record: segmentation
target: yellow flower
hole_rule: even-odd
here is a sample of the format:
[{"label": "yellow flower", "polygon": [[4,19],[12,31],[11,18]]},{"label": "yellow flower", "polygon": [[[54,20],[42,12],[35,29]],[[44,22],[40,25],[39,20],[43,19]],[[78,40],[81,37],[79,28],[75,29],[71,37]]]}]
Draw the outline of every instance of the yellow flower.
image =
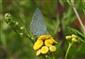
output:
[{"label": "yellow flower", "polygon": [[74,34],[72,34],[72,38],[76,38],[78,37]]},{"label": "yellow flower", "polygon": [[53,43],[54,42],[50,39],[46,39],[48,40],[45,40],[45,45],[47,46],[51,46]]},{"label": "yellow flower", "polygon": [[52,38],[54,37],[51,37],[50,40],[54,42],[52,43],[59,43]]},{"label": "yellow flower", "polygon": [[36,56],[39,56],[41,52],[40,48],[36,53]]},{"label": "yellow flower", "polygon": [[68,40],[72,38],[72,36],[66,36],[67,41]]},{"label": "yellow flower", "polygon": [[42,35],[40,36],[39,36],[37,40],[33,46],[33,49],[36,50],[37,50],[36,55],[37,56],[41,54],[42,53],[43,54],[47,54],[49,50],[52,52],[56,51],[56,47],[51,45],[55,44],[53,43],[57,43],[53,38],[51,35]]},{"label": "yellow flower", "polygon": [[49,48],[51,52],[55,52],[56,51],[56,47],[54,46],[50,46]]},{"label": "yellow flower", "polygon": [[75,38],[72,38],[72,42],[77,42],[79,41]]},{"label": "yellow flower", "polygon": [[66,39],[70,41],[68,42],[77,42],[78,40],[78,36],[77,36],[74,34],[73,34],[69,36],[66,36]]},{"label": "yellow flower", "polygon": [[47,46],[43,46],[41,49],[41,53],[44,54],[48,53],[49,50]]},{"label": "yellow flower", "polygon": [[50,36],[52,35],[42,35],[37,39],[40,40],[45,40],[52,37]]},{"label": "yellow flower", "polygon": [[35,50],[39,49],[43,44],[43,41],[41,40],[37,40],[34,45],[33,48]]},{"label": "yellow flower", "polygon": [[53,38],[52,38],[45,40],[45,45],[48,46],[52,46],[52,44],[57,43]]}]

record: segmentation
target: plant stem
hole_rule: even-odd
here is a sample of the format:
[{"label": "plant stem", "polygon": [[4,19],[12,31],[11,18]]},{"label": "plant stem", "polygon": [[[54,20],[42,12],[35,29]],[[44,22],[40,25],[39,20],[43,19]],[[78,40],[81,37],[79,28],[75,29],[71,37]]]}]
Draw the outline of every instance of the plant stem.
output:
[{"label": "plant stem", "polygon": [[83,24],[79,15],[75,7],[73,2],[71,2],[72,7],[75,14],[78,19],[79,22],[84,32],[84,36],[85,34],[85,28]]},{"label": "plant stem", "polygon": [[53,58],[54,59],[55,59],[54,55]]},{"label": "plant stem", "polygon": [[44,58],[45,59],[49,59],[47,57],[49,56],[45,55]]},{"label": "plant stem", "polygon": [[73,43],[69,43],[69,45],[65,55],[65,59],[67,59],[68,54],[71,47]]},{"label": "plant stem", "polygon": [[52,59],[55,59],[54,53],[52,53],[53,57]]}]

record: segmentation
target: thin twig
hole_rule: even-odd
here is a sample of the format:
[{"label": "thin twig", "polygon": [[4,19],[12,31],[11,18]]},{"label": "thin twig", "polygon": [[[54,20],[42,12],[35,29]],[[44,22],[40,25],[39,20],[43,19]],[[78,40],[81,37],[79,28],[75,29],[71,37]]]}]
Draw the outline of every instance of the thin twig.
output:
[{"label": "thin twig", "polygon": [[73,43],[69,43],[69,45],[65,55],[65,59],[67,59],[68,54],[71,47]]},{"label": "thin twig", "polygon": [[70,3],[72,3],[72,7],[75,14],[78,19],[79,22],[84,32],[85,35],[85,28],[83,24],[79,15],[76,8],[75,7],[73,2]]}]

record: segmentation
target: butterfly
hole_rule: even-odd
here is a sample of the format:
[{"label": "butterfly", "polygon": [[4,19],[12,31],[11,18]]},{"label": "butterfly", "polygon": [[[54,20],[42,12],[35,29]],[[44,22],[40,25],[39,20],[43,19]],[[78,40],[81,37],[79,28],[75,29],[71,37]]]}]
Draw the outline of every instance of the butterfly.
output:
[{"label": "butterfly", "polygon": [[36,36],[40,35],[48,33],[47,32],[47,28],[45,24],[44,18],[39,8],[37,8],[34,13],[32,19],[30,26],[30,31],[31,31],[33,35],[38,35]]}]

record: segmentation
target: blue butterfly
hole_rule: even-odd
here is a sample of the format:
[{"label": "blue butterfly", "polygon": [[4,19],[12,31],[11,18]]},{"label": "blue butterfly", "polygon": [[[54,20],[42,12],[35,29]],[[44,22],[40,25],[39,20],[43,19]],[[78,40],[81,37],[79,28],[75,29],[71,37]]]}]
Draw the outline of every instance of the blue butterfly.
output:
[{"label": "blue butterfly", "polygon": [[33,16],[32,19],[30,26],[30,30],[33,34],[34,35],[38,35],[47,34],[48,32],[47,33],[47,28],[45,24],[44,18],[40,10],[39,9],[38,7],[35,11]]}]

